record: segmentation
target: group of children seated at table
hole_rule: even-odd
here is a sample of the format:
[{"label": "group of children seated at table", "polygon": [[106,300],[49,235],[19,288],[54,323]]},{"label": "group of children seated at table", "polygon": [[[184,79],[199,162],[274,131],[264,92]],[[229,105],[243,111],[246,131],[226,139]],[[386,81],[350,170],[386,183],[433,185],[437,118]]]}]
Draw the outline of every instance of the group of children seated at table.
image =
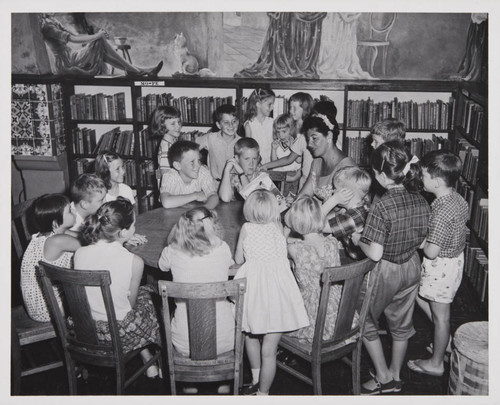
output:
[{"label": "group of children seated at table", "polygon": [[[153,113],[151,127],[153,132],[162,136],[158,152],[160,201],[165,208],[183,206],[194,201],[201,202],[194,208],[187,207],[170,233],[159,261],[160,270],[171,271],[174,282],[214,282],[227,280],[230,266],[241,265],[234,278],[247,278],[243,317],[246,350],[252,374],[252,383],[243,389],[244,394],[268,394],[275,375],[277,349],[282,333],[289,333],[311,345],[320,293],[320,278],[324,267],[340,265],[340,239],[347,238],[369,258],[380,263],[368,280],[373,286],[363,340],[375,368],[361,390],[365,394],[400,392],[402,388],[400,373],[404,361],[409,338],[415,334],[412,321],[416,301],[435,325],[432,358],[407,361],[408,367],[417,372],[438,376],[443,375],[445,351],[449,350],[450,306],[461,281],[468,205],[453,188],[461,172],[461,161],[456,155],[443,150],[427,153],[420,162],[409,154],[404,145],[404,124],[392,119],[376,124],[372,130],[371,170],[376,181],[386,191],[374,196],[370,208],[372,178],[369,172],[350,163],[332,173],[323,200],[303,191],[313,159],[307,147],[318,155],[333,144],[334,115],[314,113],[312,96],[299,92],[290,98],[290,113],[270,118],[274,102],[274,92],[259,88],[250,96],[243,137],[237,134],[239,123],[234,105],[219,106],[216,113],[218,132],[210,132],[194,142],[179,140],[181,128],[180,113],[172,107],[161,106]],[[151,342],[160,343],[159,328],[151,298],[152,286],[139,286],[145,264],[122,245],[147,243],[145,237],[134,233],[136,210],[131,189],[124,182],[123,160],[115,153],[103,153],[96,158],[96,174],[81,174],[71,186],[71,201],[62,194],[45,195],[35,200],[31,208],[32,222],[37,230],[24,255],[21,271],[21,286],[28,314],[35,320],[47,322],[50,318],[35,268],[39,260],[78,270],[107,269],[111,274],[111,290],[124,350],[129,351]],[[267,190],[254,190],[242,205],[245,223],[241,228],[234,256],[226,242],[214,209],[220,200],[228,202],[261,171],[278,167],[286,171],[289,209],[284,216],[284,225],[275,195]],[[217,349],[220,354],[233,348],[234,329],[232,304],[224,299],[217,306]],[[186,307],[179,303],[172,321],[173,344],[179,353],[189,355]],[[102,299],[89,288],[89,302],[102,341],[110,340]],[[332,287],[323,339],[333,336],[341,286]],[[391,360],[387,365],[378,332],[378,321],[383,312],[393,341]],[[199,148],[208,149],[208,167],[201,163]],[[158,366],[151,366],[146,373],[150,377],[160,376]],[[421,193],[422,189],[436,198],[430,205]],[[145,362],[152,356],[145,348],[141,353]],[[196,387],[185,386],[185,392],[196,393]],[[227,393],[230,387],[221,385],[218,392]],[[323,141],[320,126],[326,128]],[[423,248],[423,264],[418,253]],[[303,119],[307,130],[301,133]]]}]

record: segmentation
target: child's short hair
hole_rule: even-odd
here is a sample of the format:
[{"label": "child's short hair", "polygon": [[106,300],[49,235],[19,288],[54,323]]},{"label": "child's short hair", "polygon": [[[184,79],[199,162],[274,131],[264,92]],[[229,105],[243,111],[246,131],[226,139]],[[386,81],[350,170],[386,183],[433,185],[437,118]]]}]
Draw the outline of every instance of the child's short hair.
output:
[{"label": "child's short hair", "polygon": [[258,150],[256,151],[260,153],[260,148],[258,143],[254,138],[244,137],[246,138],[241,138],[235,143],[234,148],[234,153],[236,156],[240,156],[244,149],[253,149]]},{"label": "child's short hair", "polygon": [[233,115],[231,116],[237,117],[237,112],[236,107],[231,104],[223,104],[217,108],[215,112],[215,116],[216,122],[220,122],[221,121],[224,114]]},{"label": "child's short hair", "polygon": [[371,182],[371,178],[369,173],[359,167],[355,166],[350,166],[341,169],[336,172],[333,178],[333,183],[336,189],[346,188],[355,192],[362,198],[366,196],[370,190]]},{"label": "child's short hair", "polygon": [[[204,219],[210,219],[213,223],[213,230],[218,237],[222,239],[222,229],[218,224],[216,212],[209,210],[205,207],[197,207],[185,212],[174,226],[168,237],[168,245],[178,249],[191,256],[203,256],[209,253],[213,250],[212,239],[205,226]],[[203,220],[193,220],[198,212],[202,215]]]},{"label": "child's short hair", "polygon": [[102,179],[108,191],[112,186],[111,182],[110,169],[109,170],[110,163],[121,158],[117,153],[110,151],[106,151],[97,155],[95,162],[95,174]]},{"label": "child's short hair", "polygon": [[128,199],[118,196],[116,200],[105,203],[98,209],[96,213],[87,217],[81,229],[81,238],[88,244],[93,244],[100,240],[115,241],[118,237],[119,232],[124,229],[129,229],[135,219],[133,206]]},{"label": "child's short hair", "polygon": [[453,187],[460,176],[462,171],[462,163],[459,157],[447,150],[436,150],[428,153],[421,159],[420,163],[421,167],[426,169],[429,174],[432,178],[438,177],[444,180],[448,187]]},{"label": "child's short hair", "polygon": [[172,106],[160,105],[153,112],[150,119],[150,127],[149,125],[151,135],[157,137],[162,137],[165,132],[165,120],[173,118],[177,118],[181,119],[181,115],[180,111],[176,108]]},{"label": "child's short hair", "polygon": [[254,191],[249,195],[244,204],[243,211],[245,219],[251,223],[262,224],[275,223],[280,224],[280,210],[275,195],[270,191],[263,189],[259,189]]},{"label": "child's short hair", "polygon": [[292,205],[285,215],[285,224],[298,234],[303,235],[322,232],[325,225],[325,218],[321,211],[320,203],[312,197],[306,195],[296,200]]},{"label": "child's short hair", "polygon": [[257,108],[256,103],[261,102],[268,98],[275,97],[275,93],[271,89],[259,88],[252,92],[249,98],[248,98],[244,120],[249,120],[253,118],[257,115]]},{"label": "child's short hair", "polygon": [[377,135],[382,137],[385,142],[393,140],[404,140],[406,133],[406,128],[404,122],[401,121],[394,118],[389,118],[382,121],[375,123],[371,129],[370,132],[371,135]]},{"label": "child's short hair", "polygon": [[35,199],[27,212],[27,215],[30,219],[30,225],[37,231],[41,233],[47,233],[52,232],[54,220],[58,226],[63,223],[64,210],[70,203],[69,198],[63,194],[45,194]]},{"label": "child's short hair", "polygon": [[[415,163],[409,163],[413,159],[410,154],[400,140],[392,140],[381,145],[372,152],[371,159],[371,167],[378,172],[385,173],[387,177],[395,182],[395,184],[403,184],[406,189],[412,193],[417,193],[421,191],[423,187],[421,179],[420,166]],[[405,171],[407,164],[409,164],[408,171]]]},{"label": "child's short hair", "polygon": [[71,186],[70,194],[73,202],[77,203],[83,200],[87,201],[91,199],[92,195],[98,191],[102,191],[107,192],[106,186],[103,180],[94,174],[87,173],[83,173],[75,180]]},{"label": "child's short hair", "polygon": [[168,159],[171,167],[173,167],[173,162],[180,162],[184,154],[190,150],[199,151],[199,145],[195,142],[183,140],[179,140],[174,143],[170,147],[168,151]]},{"label": "child's short hair", "polygon": [[302,118],[305,118],[311,112],[313,105],[314,101],[312,97],[309,93],[302,92],[298,92],[289,97],[289,103],[294,102],[299,102],[300,105],[303,110]]},{"label": "child's short hair", "polygon": [[278,140],[279,138],[277,134],[277,130],[284,128],[290,128],[290,134],[294,140],[296,138],[297,132],[296,123],[293,118],[290,114],[281,114],[274,120],[273,125],[273,139]]}]

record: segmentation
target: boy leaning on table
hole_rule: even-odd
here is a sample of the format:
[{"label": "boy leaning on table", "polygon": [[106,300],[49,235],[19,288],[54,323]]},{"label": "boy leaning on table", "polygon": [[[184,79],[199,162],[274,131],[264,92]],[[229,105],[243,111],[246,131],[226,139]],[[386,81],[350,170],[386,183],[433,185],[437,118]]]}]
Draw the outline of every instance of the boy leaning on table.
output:
[{"label": "boy leaning on table", "polygon": [[174,143],[170,148],[168,152],[168,157],[172,168],[166,170],[162,177],[160,192],[160,200],[164,208],[175,208],[196,201],[203,202],[205,207],[209,209],[215,208],[219,202],[217,191],[217,186],[207,167],[201,164],[199,148],[199,145],[193,142],[181,140]]}]

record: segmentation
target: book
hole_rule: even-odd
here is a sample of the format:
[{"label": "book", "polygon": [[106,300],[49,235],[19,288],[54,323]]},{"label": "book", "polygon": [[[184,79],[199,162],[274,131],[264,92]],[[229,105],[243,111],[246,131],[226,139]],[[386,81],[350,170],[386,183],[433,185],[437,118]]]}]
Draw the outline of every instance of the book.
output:
[{"label": "book", "polygon": [[239,191],[240,195],[246,200],[251,193],[256,190],[263,189],[270,191],[274,194],[277,200],[280,211],[281,212],[285,211],[287,208],[286,202],[284,197],[280,191],[276,186],[267,173],[263,172],[251,181]]}]

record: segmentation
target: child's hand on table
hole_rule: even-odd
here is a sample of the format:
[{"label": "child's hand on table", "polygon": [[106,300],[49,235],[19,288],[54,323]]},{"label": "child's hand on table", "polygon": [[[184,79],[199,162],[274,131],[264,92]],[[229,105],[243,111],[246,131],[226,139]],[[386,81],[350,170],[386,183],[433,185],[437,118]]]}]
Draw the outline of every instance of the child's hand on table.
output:
[{"label": "child's hand on table", "polygon": [[134,234],[126,243],[132,246],[138,246],[147,243],[147,239],[146,236],[138,234]]}]

